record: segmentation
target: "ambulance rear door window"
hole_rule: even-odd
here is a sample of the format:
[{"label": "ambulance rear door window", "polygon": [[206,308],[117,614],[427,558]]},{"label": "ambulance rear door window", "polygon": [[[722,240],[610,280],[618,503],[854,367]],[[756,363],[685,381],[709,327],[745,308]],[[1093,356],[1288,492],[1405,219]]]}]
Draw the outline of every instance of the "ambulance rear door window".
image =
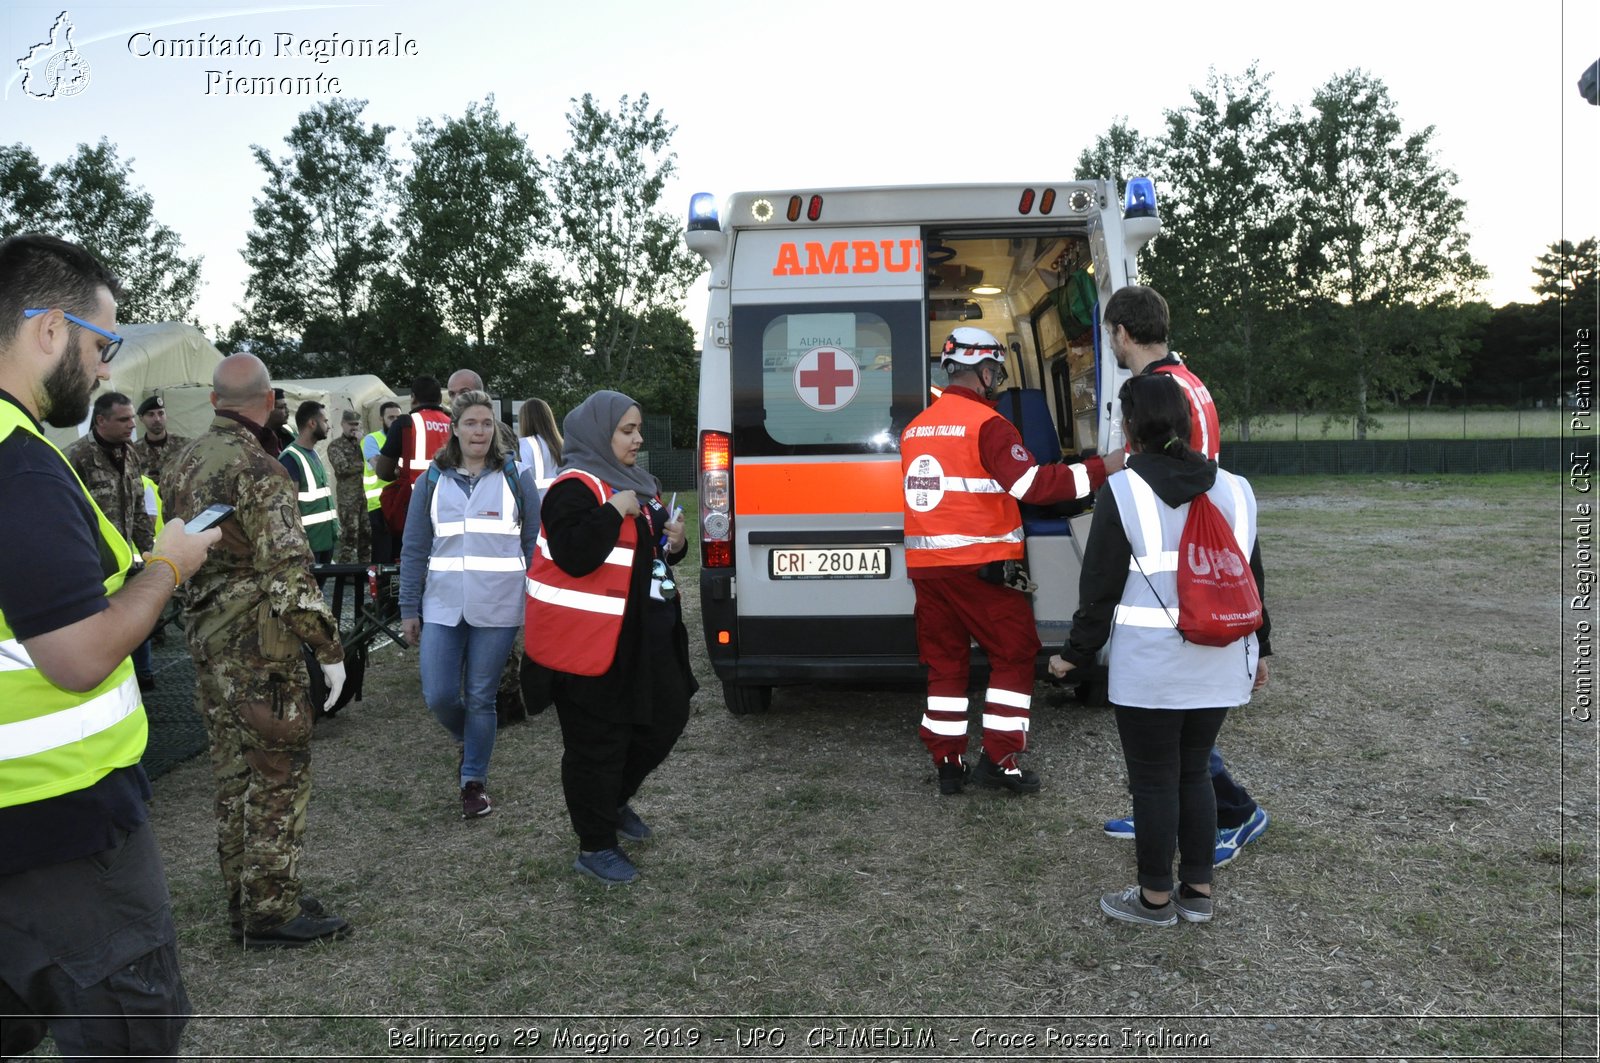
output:
[{"label": "ambulance rear door window", "polygon": [[750,456],[820,453],[865,453],[898,451],[900,430],[923,408],[924,364],[919,355],[923,342],[921,303],[851,303],[778,306],[750,305],[736,308],[733,324],[735,453]]}]

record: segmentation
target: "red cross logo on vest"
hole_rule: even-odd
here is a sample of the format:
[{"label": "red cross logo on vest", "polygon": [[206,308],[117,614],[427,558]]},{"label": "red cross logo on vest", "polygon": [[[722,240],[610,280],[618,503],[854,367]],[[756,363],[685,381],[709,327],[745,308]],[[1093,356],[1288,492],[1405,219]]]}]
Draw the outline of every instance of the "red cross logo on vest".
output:
[{"label": "red cross logo on vest", "polygon": [[795,367],[794,379],[796,391],[803,402],[812,409],[829,413],[851,403],[859,388],[860,378],[859,367],[851,355],[834,347],[816,347],[806,352]]}]

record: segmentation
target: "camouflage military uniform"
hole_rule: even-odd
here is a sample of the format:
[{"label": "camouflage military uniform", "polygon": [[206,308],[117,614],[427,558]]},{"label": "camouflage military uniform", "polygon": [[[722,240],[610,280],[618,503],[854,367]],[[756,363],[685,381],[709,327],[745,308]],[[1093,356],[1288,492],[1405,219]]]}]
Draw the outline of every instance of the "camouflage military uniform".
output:
[{"label": "camouflage military uniform", "polygon": [[140,458],[127,444],[122,447],[124,458],[120,469],[91,431],[72,444],[63,452],[91,495],[112,523],[137,552],[151,550],[153,546],[153,522],[145,510]]},{"label": "camouflage military uniform", "polygon": [[166,487],[163,477],[166,469],[174,455],[192,441],[186,437],[169,433],[161,445],[154,445],[148,440],[143,438],[131,444],[129,448],[140,460],[143,474],[156,482],[157,486],[164,491]]},{"label": "camouflage military uniform", "polygon": [[360,441],[341,436],[328,443],[328,459],[335,477],[338,519],[341,533],[336,562],[367,564],[371,562],[371,531],[362,479],[365,467]]},{"label": "camouflage military uniform", "polygon": [[343,661],[336,623],[311,574],[312,556],[299,518],[294,484],[243,423],[219,414],[207,432],[174,456],[167,472],[168,510],[185,520],[213,502],[235,506],[235,516],[221,525],[223,537],[184,589],[189,648],[197,668],[197,702],[210,738],[212,766],[217,783],[218,854],[231,906],[239,910],[246,933],[273,929],[300,914],[297,869],[310,787],[310,748],[314,711],[300,642],[310,645],[320,663]]}]

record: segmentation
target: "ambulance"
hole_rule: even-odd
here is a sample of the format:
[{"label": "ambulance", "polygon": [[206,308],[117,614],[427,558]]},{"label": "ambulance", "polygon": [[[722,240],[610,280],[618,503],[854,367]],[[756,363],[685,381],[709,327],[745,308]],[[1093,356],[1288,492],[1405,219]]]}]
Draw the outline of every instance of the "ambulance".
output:
[{"label": "ambulance", "polygon": [[[1135,254],[1160,228],[1153,183],[1132,178],[1121,201],[1111,181],[766,190],[734,194],[720,206],[705,192],[692,197],[685,241],[709,265],[709,303],[702,339],[698,450],[700,593],[706,643],[729,709],[739,715],[769,708],[775,685],[914,681],[922,676],[913,621],[914,592],[905,568],[900,434],[945,383],[938,357],[948,333],[964,324],[985,329],[1008,347],[1008,381],[997,402],[1038,460],[1046,462],[1122,447],[1115,397],[1122,380],[1099,319],[1099,306],[1136,276]],[[1086,514],[1022,507],[1035,616],[1046,654],[1063,639],[1075,610]]]}]

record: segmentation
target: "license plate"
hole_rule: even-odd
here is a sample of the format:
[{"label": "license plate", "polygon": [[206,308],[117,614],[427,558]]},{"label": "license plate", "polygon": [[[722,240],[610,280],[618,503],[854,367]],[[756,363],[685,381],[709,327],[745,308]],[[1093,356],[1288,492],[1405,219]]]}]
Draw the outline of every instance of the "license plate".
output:
[{"label": "license plate", "polygon": [[769,575],[774,579],[884,579],[889,577],[889,550],[885,548],[840,548],[770,549],[769,554]]}]

